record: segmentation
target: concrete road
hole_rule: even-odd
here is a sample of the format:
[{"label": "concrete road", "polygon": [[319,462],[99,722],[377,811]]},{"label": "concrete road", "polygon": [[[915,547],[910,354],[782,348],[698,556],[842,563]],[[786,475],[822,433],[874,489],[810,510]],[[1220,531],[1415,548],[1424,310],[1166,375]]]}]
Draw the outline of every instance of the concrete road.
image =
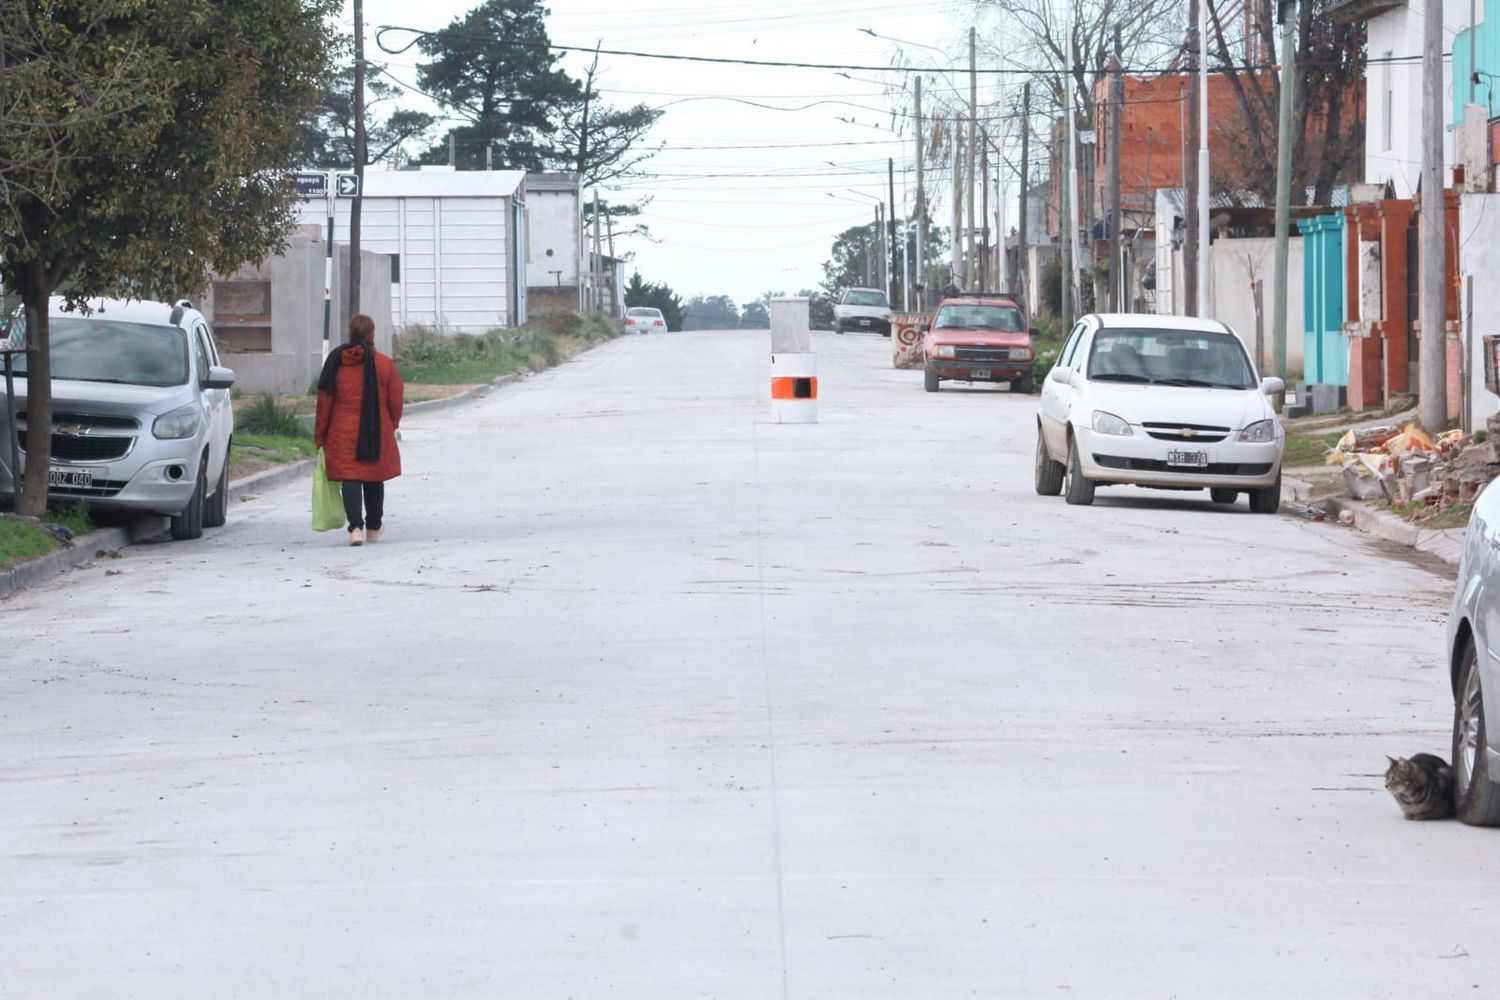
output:
[{"label": "concrete road", "polygon": [[1500,981],[1500,839],[1453,823],[1406,823],[1381,784],[1385,755],[1446,750],[1451,705],[1441,659],[1449,581],[1380,552],[1346,529],[1211,507],[1205,495],[1108,491],[1089,509],[1032,493],[1034,400],[991,389],[922,392],[920,373],[891,371],[884,339],[820,336],[821,423],[769,425],[766,334],[726,333],[624,339],[471,407],[410,419],[403,436],[407,474],[390,487],[387,540],[359,550],[309,530],[305,483],[255,498],[201,542],[148,546],[5,603],[0,708],[0,997],[15,998],[472,998],[1435,997],[1492,995]]}]

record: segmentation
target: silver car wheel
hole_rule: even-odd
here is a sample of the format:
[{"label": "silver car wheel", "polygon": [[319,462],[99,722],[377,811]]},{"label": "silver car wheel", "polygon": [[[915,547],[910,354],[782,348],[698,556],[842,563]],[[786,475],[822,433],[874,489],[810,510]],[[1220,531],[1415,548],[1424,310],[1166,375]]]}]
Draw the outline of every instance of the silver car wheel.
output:
[{"label": "silver car wheel", "polygon": [[1466,672],[1467,676],[1458,706],[1458,737],[1455,758],[1455,775],[1456,793],[1461,796],[1467,791],[1473,779],[1480,750],[1479,746],[1482,703],[1478,669],[1471,669]]}]

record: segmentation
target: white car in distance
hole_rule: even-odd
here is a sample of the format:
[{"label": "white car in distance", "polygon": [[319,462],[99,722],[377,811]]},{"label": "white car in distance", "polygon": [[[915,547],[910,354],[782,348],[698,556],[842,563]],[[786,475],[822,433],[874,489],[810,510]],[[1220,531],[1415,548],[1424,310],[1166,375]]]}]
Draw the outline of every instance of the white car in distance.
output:
[{"label": "white car in distance", "polygon": [[622,332],[626,334],[662,333],[667,332],[667,326],[663,314],[659,309],[647,307],[632,307],[627,310],[622,323]]},{"label": "white car in distance", "polygon": [[1094,314],[1079,319],[1043,386],[1038,416],[1035,481],[1037,494],[1054,496],[1065,492],[1068,504],[1091,504],[1098,485],[1125,484],[1172,490],[1209,489],[1213,502],[1231,505],[1246,492],[1253,512],[1274,513],[1279,509],[1284,435],[1269,398],[1285,389],[1281,378],[1261,379],[1237,336],[1218,321],[1152,315]]}]

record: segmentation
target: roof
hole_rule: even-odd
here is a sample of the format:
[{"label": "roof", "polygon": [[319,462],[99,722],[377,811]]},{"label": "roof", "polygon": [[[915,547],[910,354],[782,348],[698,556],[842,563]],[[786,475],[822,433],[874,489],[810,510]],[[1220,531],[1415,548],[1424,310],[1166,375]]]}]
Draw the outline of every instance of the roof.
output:
[{"label": "roof", "polygon": [[551,172],[526,174],[526,193],[540,192],[581,194],[582,188],[581,175],[577,173]]},{"label": "roof", "polygon": [[1361,21],[1368,20],[1388,11],[1406,5],[1406,0],[1338,0],[1326,9],[1326,14],[1336,21]]},{"label": "roof", "polygon": [[1120,328],[1175,330],[1194,332],[1229,333],[1228,327],[1219,320],[1149,313],[1103,313],[1093,315],[1103,329]]},{"label": "roof", "polygon": [[[364,176],[364,194],[366,198],[434,197],[456,198],[471,197],[480,198],[513,197],[524,189],[528,175],[522,170],[477,171],[433,170],[429,169],[392,171],[367,167]],[[322,202],[322,195],[304,200]]]},{"label": "roof", "polygon": [[[99,315],[122,321],[161,326],[176,326],[171,317],[174,306],[171,304],[147,300],[136,300],[130,301],[119,299],[93,298],[85,301],[91,314],[88,318]],[[49,316],[83,316],[80,312],[65,309],[66,299],[62,296],[53,296],[49,301]]]}]

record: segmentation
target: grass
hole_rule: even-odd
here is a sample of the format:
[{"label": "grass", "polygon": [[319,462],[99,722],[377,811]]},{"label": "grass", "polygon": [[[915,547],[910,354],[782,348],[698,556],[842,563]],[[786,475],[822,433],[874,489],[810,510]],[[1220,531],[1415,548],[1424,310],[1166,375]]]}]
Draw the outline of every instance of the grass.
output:
[{"label": "grass", "polygon": [[237,430],[250,434],[265,435],[287,438],[311,438],[312,431],[306,420],[299,416],[296,404],[292,402],[283,402],[271,395],[260,395],[249,404],[237,411],[235,422]]},{"label": "grass", "polygon": [[300,436],[242,433],[236,432],[232,449],[231,462],[249,458],[280,464],[286,464],[317,455],[312,435]]},{"label": "grass", "polygon": [[[6,569],[19,563],[45,555],[56,549],[59,543],[34,520],[10,515],[0,516],[0,569]],[[67,528],[75,537],[88,533],[94,527],[86,509],[82,504],[74,504],[67,507],[49,510],[42,521]]]},{"label": "grass", "polygon": [[1327,454],[1343,435],[1343,431],[1323,434],[1307,434],[1294,432],[1287,435],[1283,463],[1285,467],[1291,468],[1324,464]]},{"label": "grass", "polygon": [[1393,506],[1392,510],[1404,519],[1429,528],[1441,529],[1466,527],[1469,522],[1473,509],[1473,500],[1455,501],[1438,509],[1419,502]]},{"label": "grass", "polygon": [[495,329],[482,334],[450,334],[434,328],[418,326],[408,327],[397,339],[396,354],[404,381],[414,385],[469,385],[486,383],[501,375],[528,370],[539,371],[555,365],[577,351],[619,334],[614,324],[600,316],[585,317],[572,312],[552,311],[539,313],[520,329]]}]

